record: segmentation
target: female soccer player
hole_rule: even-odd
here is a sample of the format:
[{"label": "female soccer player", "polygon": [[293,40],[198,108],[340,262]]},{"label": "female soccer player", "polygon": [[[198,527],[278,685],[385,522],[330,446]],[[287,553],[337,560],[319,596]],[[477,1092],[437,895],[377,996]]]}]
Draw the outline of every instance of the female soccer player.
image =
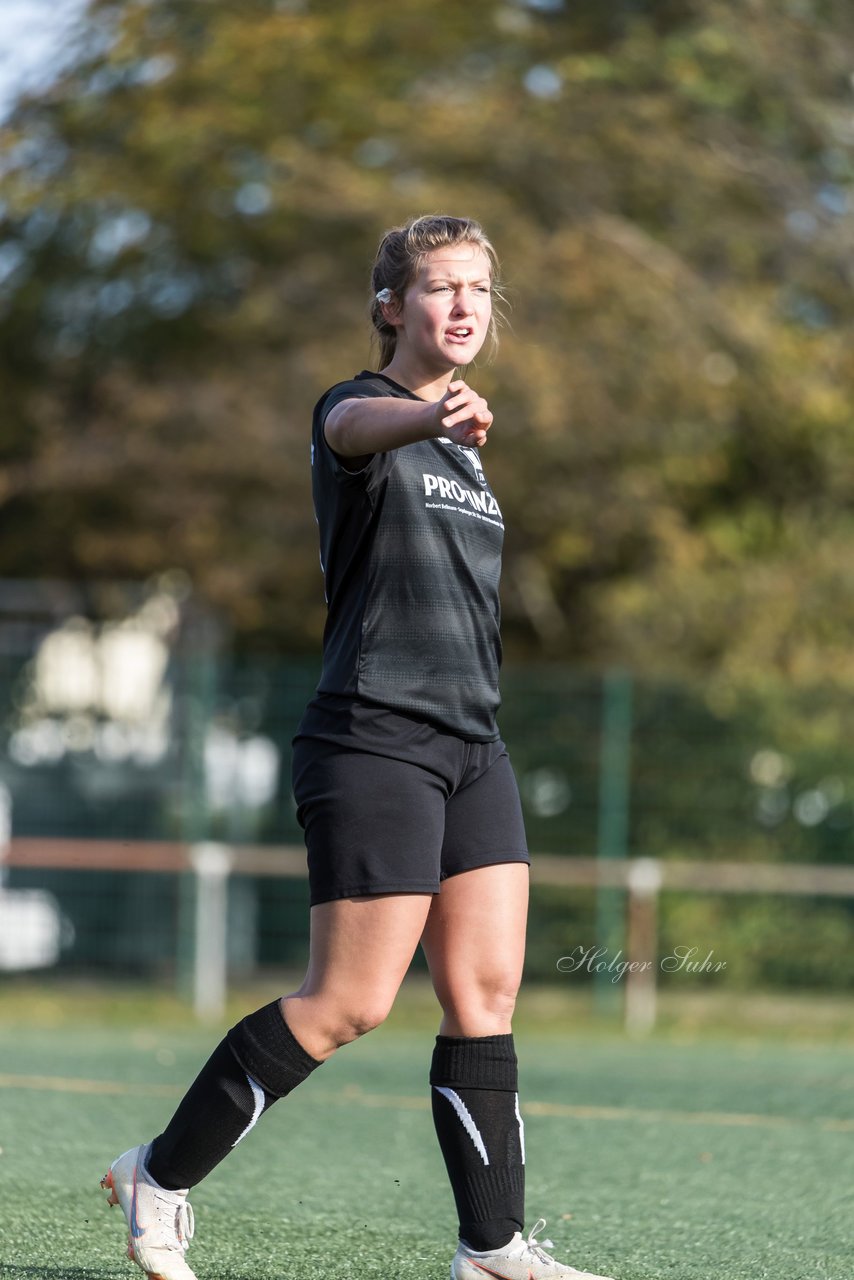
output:
[{"label": "female soccer player", "polygon": [[307,846],[311,901],[310,959],[301,988],[242,1019],[216,1048],[161,1135],[117,1158],[101,1183],[129,1220],[129,1254],[152,1280],[195,1280],[184,1256],[194,1225],[187,1194],[244,1137],[273,1102],[289,1093],[338,1049],[384,1021],[420,941],[443,1014],[429,1072],[433,1117],[459,1216],[459,1245],[451,1263],[451,1280],[606,1280],[555,1261],[535,1239],[543,1220],[523,1236],[525,1152],[511,1016],[523,968],[529,860],[516,781],[495,721],[500,655],[498,587],[504,521],[479,460],[494,418],[485,400],[454,372],[472,361],[495,329],[496,256],[480,225],[470,219],[426,215],[384,235],[372,272],[372,319],[380,339],[380,373],[364,372],[327,390],[313,412],[312,477],[328,606],[321,679],[294,739],[294,789]]}]

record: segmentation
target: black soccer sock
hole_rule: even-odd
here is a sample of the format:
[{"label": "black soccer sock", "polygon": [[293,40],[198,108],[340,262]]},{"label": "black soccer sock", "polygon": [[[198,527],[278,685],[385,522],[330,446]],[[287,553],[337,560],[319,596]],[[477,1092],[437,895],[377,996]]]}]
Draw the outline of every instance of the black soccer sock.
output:
[{"label": "black soccer sock", "polygon": [[475,1252],[501,1248],[524,1226],[524,1130],[518,1106],[518,1069],[512,1034],[468,1038],[437,1035],[430,1075],[433,1118],[457,1206],[460,1236]]},{"label": "black soccer sock", "polygon": [[152,1143],[146,1166],[152,1178],[167,1190],[178,1190],[196,1185],[236,1146],[273,1102],[289,1093],[320,1064],[297,1041],[281,1014],[278,1000],[272,1002],[238,1022],[219,1044],[183,1098],[166,1129]]}]

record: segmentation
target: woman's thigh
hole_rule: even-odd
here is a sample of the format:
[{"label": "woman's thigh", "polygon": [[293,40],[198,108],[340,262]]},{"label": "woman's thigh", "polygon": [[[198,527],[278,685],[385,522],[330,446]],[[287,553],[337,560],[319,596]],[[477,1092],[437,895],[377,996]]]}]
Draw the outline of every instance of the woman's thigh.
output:
[{"label": "woman's thigh", "polygon": [[293,1033],[307,1051],[316,1057],[325,1058],[337,1047],[378,1025],[387,1016],[422,934],[431,903],[431,895],[412,893],[337,899],[311,907],[310,955],[306,976],[299,990],[283,998],[282,1010]]},{"label": "woman's thigh", "polygon": [[433,983],[445,1015],[441,1028],[443,1034],[475,1036],[509,1032],[511,1015],[523,968],[527,919],[529,867],[525,862],[517,861],[482,866],[444,879],[440,893],[432,900],[421,940]]}]

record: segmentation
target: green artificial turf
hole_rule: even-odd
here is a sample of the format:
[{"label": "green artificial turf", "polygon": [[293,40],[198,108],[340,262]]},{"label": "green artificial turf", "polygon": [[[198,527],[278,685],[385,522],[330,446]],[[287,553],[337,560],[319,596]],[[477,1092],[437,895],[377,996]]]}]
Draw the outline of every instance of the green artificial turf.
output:
[{"label": "green artificial turf", "polygon": [[[528,1228],[542,1215],[558,1259],[625,1280],[849,1280],[854,1273],[850,1194],[854,1181],[854,1050],[848,1045],[798,1045],[721,1035],[696,1043],[517,1033],[527,1151]],[[387,1025],[342,1051],[264,1118],[245,1142],[193,1194],[197,1234],[188,1258],[201,1280],[445,1280],[456,1240],[453,1203],[432,1125],[426,1080],[433,1034]],[[0,1276],[5,1280],[118,1280],[141,1275],[124,1257],[124,1224],[118,1209],[108,1210],[97,1184],[111,1157],[157,1132],[221,1032],[182,1028],[107,1027],[96,1022],[74,1026],[0,1028]]]}]

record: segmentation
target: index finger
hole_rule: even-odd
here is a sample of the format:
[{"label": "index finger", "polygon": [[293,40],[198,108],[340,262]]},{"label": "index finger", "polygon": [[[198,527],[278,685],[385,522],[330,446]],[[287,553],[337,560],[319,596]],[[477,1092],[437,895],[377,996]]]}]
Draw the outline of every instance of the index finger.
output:
[{"label": "index finger", "polygon": [[447,411],[452,411],[460,407],[465,406],[471,403],[470,398],[466,398],[461,394],[456,394],[445,400],[443,408]]}]

